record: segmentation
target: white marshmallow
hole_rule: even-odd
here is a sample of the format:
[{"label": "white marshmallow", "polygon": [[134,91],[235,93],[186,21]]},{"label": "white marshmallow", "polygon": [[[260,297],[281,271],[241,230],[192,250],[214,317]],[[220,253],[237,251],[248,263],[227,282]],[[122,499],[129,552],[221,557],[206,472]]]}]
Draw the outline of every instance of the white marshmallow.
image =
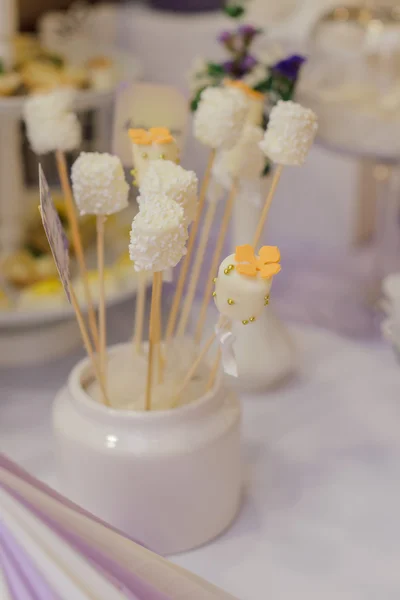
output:
[{"label": "white marshmallow", "polygon": [[221,148],[227,149],[232,147],[240,134],[245,122],[249,109],[249,104],[247,96],[241,90],[230,87],[211,87],[204,90],[194,117],[194,136],[202,143],[214,149]]},{"label": "white marshmallow", "polygon": [[156,160],[151,162],[142,180],[140,188],[140,195],[138,199],[139,206],[143,205],[147,202],[153,202],[159,197],[164,195],[176,202],[183,208],[184,212],[185,223],[187,226],[195,219],[197,208],[198,178],[194,172],[186,170],[170,161],[164,160]]},{"label": "white marshmallow", "polygon": [[127,207],[128,203],[129,186],[126,181],[121,161],[118,157],[107,153],[90,153],[82,152],[72,166],[71,177],[75,201],[79,210],[80,214],[109,215],[117,212]]},{"label": "white marshmallow", "polygon": [[66,88],[56,90],[50,93],[34,95],[28,98],[24,104],[23,113],[29,142],[35,154],[43,154],[57,150],[68,152],[77,148],[81,142],[81,126],[77,117],[72,108],[76,92]]},{"label": "white marshmallow", "polygon": [[265,164],[265,157],[259,145],[264,135],[262,128],[246,124],[235,146],[229,150],[220,152],[217,157],[213,170],[213,174],[218,182],[225,187],[231,186],[233,176],[243,180],[253,180],[261,177]]},{"label": "white marshmallow", "polygon": [[284,165],[295,165],[299,166],[303,164],[313,143],[318,128],[317,117],[313,111],[290,101],[286,102],[280,100],[271,112],[268,127],[263,141],[259,144],[266,156],[276,163]]},{"label": "white marshmallow", "polygon": [[[240,274],[236,268],[239,263],[236,259],[236,255],[232,254],[221,262],[218,272],[218,276],[215,283],[214,301],[220,313],[232,320],[242,321],[245,324],[253,322],[259,317],[268,301],[268,297],[272,284],[273,277],[263,278],[258,271],[254,276]],[[278,256],[280,252],[276,249]]]},{"label": "white marshmallow", "polygon": [[164,196],[153,202],[143,202],[139,212],[133,220],[130,238],[129,252],[136,271],[147,271],[158,272],[175,267],[186,253],[185,245],[188,238],[188,232],[184,222],[184,212],[182,207],[172,200]]},{"label": "white marshmallow", "polygon": [[161,159],[170,161],[174,163],[178,163],[180,154],[177,142],[171,135],[168,129],[164,128],[150,128],[148,131],[144,130],[131,130],[129,132],[132,142],[132,156],[135,174],[135,184],[141,187],[143,179],[149,166],[152,161]]}]

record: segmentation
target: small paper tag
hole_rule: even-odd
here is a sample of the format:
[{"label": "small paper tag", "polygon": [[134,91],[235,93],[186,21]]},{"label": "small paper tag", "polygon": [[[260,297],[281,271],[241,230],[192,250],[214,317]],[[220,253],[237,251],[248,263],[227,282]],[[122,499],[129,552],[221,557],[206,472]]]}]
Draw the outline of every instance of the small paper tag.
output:
[{"label": "small paper tag", "polygon": [[129,128],[139,128],[148,129],[152,127],[167,127],[176,140],[181,151],[182,151],[186,136],[188,116],[188,103],[186,99],[176,88],[166,85],[142,83],[124,84],[117,92],[113,132],[113,153],[119,157],[125,167],[132,167],[132,156],[131,143],[128,133]]},{"label": "small paper tag", "polygon": [[71,303],[69,287],[70,276],[69,269],[69,243],[64,231],[62,224],[52,200],[50,190],[41,166],[39,165],[40,204],[40,211],[43,225],[58,272],[60,279],[69,302]]}]

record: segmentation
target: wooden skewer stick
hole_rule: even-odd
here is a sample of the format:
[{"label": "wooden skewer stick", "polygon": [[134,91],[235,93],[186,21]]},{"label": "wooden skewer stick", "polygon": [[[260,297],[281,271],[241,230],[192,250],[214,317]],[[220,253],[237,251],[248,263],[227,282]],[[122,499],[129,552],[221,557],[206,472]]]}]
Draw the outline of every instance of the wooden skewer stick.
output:
[{"label": "wooden skewer stick", "polygon": [[102,395],[102,401],[106,406],[110,406],[110,403],[108,399],[101,375],[98,363],[86,328],[84,319],[75,294],[71,284],[69,284],[69,289],[72,305],[74,309],[81,335],[86,351],[91,361],[93,370],[98,381]]},{"label": "wooden skewer stick", "polygon": [[192,226],[187,247],[187,253],[184,257],[173,301],[168,320],[166,332],[166,339],[169,340],[172,336],[174,332],[180,304],[182,297],[194,247],[202,214],[203,212],[206,196],[211,177],[212,168],[214,163],[216,151],[211,150],[204,178],[202,183],[197,210],[195,219]]},{"label": "wooden skewer stick", "polygon": [[152,386],[153,378],[154,358],[155,336],[155,323],[157,316],[157,314],[158,280],[159,282],[158,273],[153,273],[152,294],[150,315],[149,334],[148,358],[146,392],[145,399],[145,410],[150,412],[151,408]]},{"label": "wooden skewer stick", "polygon": [[157,353],[158,375],[158,383],[162,383],[164,376],[165,360],[163,352],[162,343],[162,294],[163,282],[162,273],[159,273],[157,293],[157,309],[156,328],[155,337],[156,335]]},{"label": "wooden skewer stick", "polygon": [[185,333],[197,287],[204,260],[204,256],[206,251],[209,240],[211,229],[214,221],[217,205],[216,201],[208,204],[208,206],[200,238],[193,267],[191,271],[188,289],[184,302],[182,311],[177,330],[177,335],[182,337]]},{"label": "wooden skewer stick", "polygon": [[65,155],[61,150],[56,150],[56,158],[57,168],[65,201],[65,205],[69,224],[71,232],[73,245],[75,253],[78,263],[83,284],[87,306],[90,329],[97,352],[99,349],[99,335],[97,325],[96,316],[89,284],[88,274],[83,249],[76,212],[73,196],[68,175],[67,165]]},{"label": "wooden skewer stick", "polygon": [[134,331],[133,342],[135,351],[137,354],[141,354],[143,349],[142,347],[143,339],[144,317],[145,311],[146,289],[146,276],[144,272],[138,272],[138,288],[136,300],[135,320],[134,327]]},{"label": "wooden skewer stick", "polygon": [[195,338],[198,344],[202,338],[209,302],[212,294],[213,278],[216,274],[227,233],[238,188],[238,182],[236,179],[233,183],[228,199],[227,199],[222,220],[219,234],[208,274],[207,281],[199,314],[199,317],[195,333]]},{"label": "wooden skewer stick", "polygon": [[253,247],[255,248],[258,244],[261,236],[263,232],[264,226],[275,194],[283,169],[283,165],[278,165],[274,174],[269,192],[262,211],[253,240]]},{"label": "wooden skewer stick", "polygon": [[176,397],[178,403],[180,397],[187,386],[196,372],[201,363],[207,354],[214,341],[216,338],[216,334],[214,331],[210,336],[199,354],[189,370],[178,391]]},{"label": "wooden skewer stick", "polygon": [[104,228],[106,217],[100,214],[97,218],[97,257],[99,286],[99,323],[100,345],[99,358],[100,356],[100,371],[105,389],[107,389],[107,364],[106,351],[107,347],[106,332],[106,313],[105,290],[104,263]]}]

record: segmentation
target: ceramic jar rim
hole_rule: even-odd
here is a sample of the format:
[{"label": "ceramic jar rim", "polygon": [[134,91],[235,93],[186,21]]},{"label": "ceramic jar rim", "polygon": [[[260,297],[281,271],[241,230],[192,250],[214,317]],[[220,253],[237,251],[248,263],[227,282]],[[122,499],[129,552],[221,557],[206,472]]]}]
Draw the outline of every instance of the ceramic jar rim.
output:
[{"label": "ceramic jar rim", "polygon": [[[220,371],[217,375],[215,383],[212,389],[196,400],[186,405],[171,409],[166,410],[144,411],[137,411],[125,409],[117,409],[110,407],[104,405],[90,397],[89,395],[83,388],[82,382],[84,375],[91,371],[91,366],[89,357],[85,357],[76,364],[71,371],[68,380],[68,387],[73,402],[79,410],[99,420],[110,420],[117,421],[128,424],[137,423],[158,423],[173,419],[175,421],[188,416],[193,413],[197,413],[208,412],[209,404],[214,404],[218,398],[223,399],[223,395],[221,391],[223,387],[223,375]],[[108,347],[108,354],[115,354],[120,350],[130,344],[123,343]]]}]

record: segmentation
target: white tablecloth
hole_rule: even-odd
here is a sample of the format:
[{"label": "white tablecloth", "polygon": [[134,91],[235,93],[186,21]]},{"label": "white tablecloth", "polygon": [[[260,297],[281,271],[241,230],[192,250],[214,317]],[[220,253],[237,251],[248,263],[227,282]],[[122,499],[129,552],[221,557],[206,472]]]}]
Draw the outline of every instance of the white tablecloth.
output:
[{"label": "white tablecloth", "polygon": [[[292,600],[398,600],[400,593],[400,571],[398,567],[400,528],[399,510],[400,502],[400,369],[384,344],[359,345],[322,330],[295,327],[294,332],[302,352],[303,366],[300,374],[285,387],[256,397],[243,396],[243,446],[246,469],[246,483],[242,510],[230,530],[207,546],[175,558],[176,562],[205,577],[243,600]],[[8,454],[34,474],[55,485],[50,424],[50,408],[55,392],[62,385],[77,355],[43,368],[0,371],[0,451]],[[127,305],[118,311],[113,310],[109,325],[115,339],[126,337],[126,325],[131,322],[131,306]]]}]

